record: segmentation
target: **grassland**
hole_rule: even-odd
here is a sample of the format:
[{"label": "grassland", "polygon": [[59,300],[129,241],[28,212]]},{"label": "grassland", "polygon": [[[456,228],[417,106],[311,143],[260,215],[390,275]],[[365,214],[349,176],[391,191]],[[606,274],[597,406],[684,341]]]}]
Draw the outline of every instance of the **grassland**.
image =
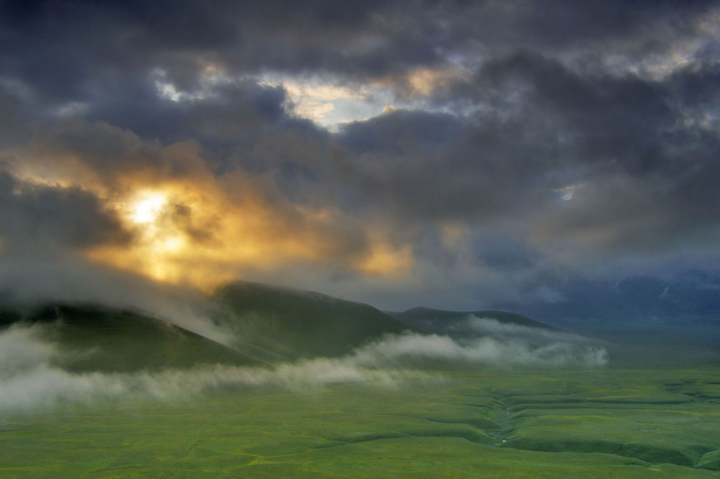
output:
[{"label": "grassland", "polygon": [[251,389],[214,392],[203,397],[166,402],[138,401],[75,407],[1,417],[0,425],[0,478],[124,477],[193,478],[209,477],[312,478],[348,477],[613,478],[687,478],[720,477],[720,381],[717,368],[689,370],[643,370],[499,371],[430,373],[402,381],[393,387],[365,384],[347,384],[311,390]]}]

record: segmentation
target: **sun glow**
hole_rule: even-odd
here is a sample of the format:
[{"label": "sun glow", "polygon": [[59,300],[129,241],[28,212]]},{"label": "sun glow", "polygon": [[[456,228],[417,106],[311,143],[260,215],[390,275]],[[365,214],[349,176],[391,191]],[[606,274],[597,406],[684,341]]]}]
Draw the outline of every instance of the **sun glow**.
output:
[{"label": "sun glow", "polygon": [[[345,257],[333,250],[337,247],[329,239],[326,230],[338,221],[337,213],[330,209],[295,208],[284,211],[263,201],[261,196],[248,193],[248,189],[240,189],[246,196],[236,197],[215,186],[168,182],[149,189],[139,189],[116,200],[116,205],[127,228],[133,232],[133,243],[124,245],[104,245],[87,252],[90,259],[143,274],[157,281],[189,285],[208,291],[219,284],[240,277],[245,269],[280,268],[287,262],[302,261],[338,261],[361,274],[375,276],[408,274],[413,261],[412,252],[407,246],[389,244],[382,234],[371,234],[366,254]],[[301,234],[285,234],[291,229],[300,230]],[[303,231],[300,225],[314,225]]]},{"label": "sun glow", "polygon": [[168,202],[168,198],[165,194],[157,192],[145,192],[140,195],[138,200],[131,205],[131,215],[130,217],[133,222],[139,224],[145,224],[155,222]]},{"label": "sun glow", "polygon": [[159,244],[158,247],[163,250],[169,252],[175,252],[180,250],[185,246],[185,241],[182,237],[177,236],[171,237],[166,239]]},{"label": "sun glow", "polygon": [[187,233],[179,223],[176,214],[178,204],[184,204],[188,199],[182,197],[168,185],[162,190],[141,190],[118,200],[116,205],[128,229],[134,232],[133,244],[119,248],[113,247],[101,247],[90,252],[90,258],[122,268],[138,271],[156,280],[172,282],[185,282],[197,285],[203,282],[195,280],[192,272],[187,271],[189,260],[192,256],[191,241]]}]

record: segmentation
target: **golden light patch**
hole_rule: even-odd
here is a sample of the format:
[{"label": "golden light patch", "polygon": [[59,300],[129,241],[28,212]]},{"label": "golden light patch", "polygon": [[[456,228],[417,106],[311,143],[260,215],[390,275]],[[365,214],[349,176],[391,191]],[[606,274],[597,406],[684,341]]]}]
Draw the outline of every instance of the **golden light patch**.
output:
[{"label": "golden light patch", "polygon": [[336,107],[335,102],[342,100],[360,101],[364,101],[367,95],[355,89],[328,84],[316,84],[288,81],[286,80],[282,82],[274,82],[268,81],[267,85],[281,85],[286,91],[292,102],[294,112],[301,117],[308,118],[318,123],[322,123],[328,113],[334,111]]},{"label": "golden light patch", "polygon": [[168,201],[167,196],[162,193],[156,192],[146,192],[141,194],[139,199],[131,205],[131,220],[136,223],[141,224],[151,223],[155,221]]},{"label": "golden light patch", "polygon": [[370,254],[357,263],[357,267],[360,271],[366,274],[376,276],[395,276],[407,273],[411,267],[413,257],[411,248],[407,245],[396,248],[386,244],[378,243],[371,246]]},{"label": "golden light patch", "polygon": [[133,244],[102,246],[87,253],[91,259],[119,268],[134,271],[159,281],[189,285],[208,291],[220,284],[240,277],[245,269],[280,269],[285,263],[300,260],[306,262],[338,263],[359,273],[372,276],[395,276],[407,273],[414,262],[410,246],[395,246],[386,242],[382,235],[372,233],[365,252],[344,256],[333,234],[333,225],[346,219],[328,208],[315,209],[287,204],[285,212],[274,203],[266,203],[261,196],[240,188],[241,195],[231,195],[211,185],[200,186],[187,183],[182,185],[166,185],[155,190],[143,190],[117,202],[127,227],[135,233]]},{"label": "golden light patch", "polygon": [[185,244],[185,240],[181,237],[177,236],[175,237],[171,237],[166,239],[158,244],[158,248],[163,251],[172,252],[176,252],[182,249]]},{"label": "golden light patch", "polygon": [[256,267],[271,266],[289,258],[313,258],[322,250],[311,238],[289,235],[275,225],[281,222],[277,212],[247,191],[238,197],[230,196],[215,184],[206,182],[178,181],[159,185],[152,189],[142,189],[125,197],[116,199],[115,203],[127,228],[134,232],[134,239],[131,245],[99,247],[87,253],[92,259],[119,268],[134,271],[160,281],[190,285],[206,290],[237,277],[244,267],[251,266]]},{"label": "golden light patch", "polygon": [[455,79],[465,73],[460,68],[431,69],[425,68],[418,68],[408,75],[407,79],[415,94],[425,96],[430,95],[433,91],[450,83]]}]

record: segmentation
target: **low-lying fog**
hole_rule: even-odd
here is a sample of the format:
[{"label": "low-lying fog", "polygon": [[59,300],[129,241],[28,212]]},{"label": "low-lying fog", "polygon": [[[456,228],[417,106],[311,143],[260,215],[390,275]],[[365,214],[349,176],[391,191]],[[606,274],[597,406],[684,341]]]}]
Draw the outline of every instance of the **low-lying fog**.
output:
[{"label": "low-lying fog", "polygon": [[362,382],[377,386],[394,387],[406,380],[423,376],[422,368],[473,367],[600,367],[608,363],[608,355],[605,348],[572,335],[504,325],[483,318],[468,318],[474,326],[493,330],[494,336],[462,340],[445,336],[410,333],[390,335],[369,343],[340,358],[317,358],[265,367],[236,367],[216,365],[202,365],[191,369],[130,373],[73,373],[57,366],[63,356],[81,352],[63,350],[60,346],[45,339],[41,333],[44,326],[16,324],[0,333],[0,411],[46,408],[68,403],[86,403],[96,401],[143,397],[162,399],[195,396],[211,389],[239,387],[281,387],[293,390],[318,387],[335,383]]}]

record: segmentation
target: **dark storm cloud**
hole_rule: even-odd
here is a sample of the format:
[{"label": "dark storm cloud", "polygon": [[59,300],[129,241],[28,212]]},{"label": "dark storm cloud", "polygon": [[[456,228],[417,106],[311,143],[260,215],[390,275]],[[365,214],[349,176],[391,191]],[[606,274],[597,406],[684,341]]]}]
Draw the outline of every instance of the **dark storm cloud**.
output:
[{"label": "dark storm cloud", "polygon": [[636,56],[669,49],[677,39],[698,35],[698,20],[713,2],[699,1],[670,2],[616,1],[564,2],[484,1],[480,2],[400,0],[346,3],[327,0],[298,2],[286,1],[175,1],[139,2],[39,1],[27,2],[5,0],[1,5],[0,74],[23,81],[43,104],[82,101],[111,89],[122,90],[129,79],[146,76],[151,68],[163,68],[171,81],[184,91],[196,87],[201,70],[211,61],[238,73],[276,70],[297,73],[331,73],[359,79],[391,77],[417,67],[443,65],[453,56],[479,54],[486,56],[532,46],[559,54],[580,51],[588,58],[604,54],[603,46]]},{"label": "dark storm cloud", "polygon": [[341,162],[336,166],[344,181],[363,191],[366,198],[381,198],[402,217],[423,220],[453,220],[490,221],[516,213],[530,202],[547,202],[556,196],[551,189],[567,185],[569,173],[564,171],[569,161],[552,126],[541,118],[514,119],[507,121],[486,117],[481,121],[442,114],[411,112],[393,112],[368,121],[347,125],[339,139],[357,152],[352,161]]},{"label": "dark storm cloud", "polygon": [[21,100],[7,90],[3,85],[0,85],[0,146],[4,146],[16,143],[21,140],[25,136],[22,122],[23,110]]},{"label": "dark storm cloud", "polygon": [[[309,121],[292,116],[286,110],[287,94],[281,87],[262,86],[252,81],[247,80],[213,87],[206,97],[175,102],[158,96],[156,86],[148,84],[139,91],[120,91],[114,95],[110,95],[95,103],[84,117],[105,122],[140,133],[145,138],[156,139],[165,144],[190,140],[199,142],[205,149],[206,155],[219,169],[229,167],[228,162],[237,163],[254,170],[263,170],[287,161],[294,156],[302,156],[302,148],[297,139],[310,144],[323,140],[328,134]],[[271,158],[266,157],[256,158],[263,145],[274,145],[274,149],[287,150],[283,152],[275,152]]]},{"label": "dark storm cloud", "polygon": [[[560,141],[558,145],[566,154],[564,161],[558,162],[563,156],[541,158],[547,170],[574,168],[580,172],[575,181],[580,183],[571,201],[563,208],[555,208],[550,215],[563,217],[562,224],[555,225],[559,234],[576,234],[583,231],[593,231],[610,238],[612,247],[676,246],[681,237],[709,234],[708,239],[714,239],[718,232],[714,224],[714,205],[720,204],[720,197],[707,179],[718,178],[717,156],[720,152],[720,138],[713,128],[691,120],[712,115],[716,93],[712,88],[696,89],[690,96],[685,85],[703,81],[708,75],[705,69],[693,65],[680,70],[667,79],[654,81],[633,75],[614,77],[572,73],[557,63],[537,56],[523,54],[487,65],[482,74],[492,85],[511,85],[519,83],[525,87],[520,113],[525,118],[522,128],[530,127],[529,117],[543,117],[552,124]],[[540,151],[527,144],[527,151]],[[500,86],[498,94],[509,94]]]},{"label": "dark storm cloud", "polygon": [[0,172],[0,235],[5,253],[18,254],[23,252],[35,255],[55,254],[60,250],[79,250],[101,244],[126,242],[130,240],[130,234],[124,230],[116,217],[103,206],[96,196],[76,188],[58,188],[33,184],[17,180],[7,172]]},{"label": "dark storm cloud", "polygon": [[[538,294],[548,285],[557,285],[580,272],[608,275],[654,274],[695,267],[712,267],[718,255],[715,246],[720,236],[717,220],[720,141],[715,117],[717,110],[716,65],[696,60],[676,69],[673,74],[656,79],[629,73],[620,75],[573,69],[556,59],[526,51],[489,60],[472,78],[458,81],[436,92],[435,106],[462,108],[470,104],[475,110],[462,116],[439,113],[396,111],[371,120],[347,125],[337,139],[353,152],[335,165],[343,184],[360,193],[343,192],[353,206],[376,207],[407,225],[429,225],[462,220],[470,223],[471,260],[498,273],[527,297],[533,287]],[[416,241],[416,253],[437,265],[458,269],[457,257],[443,253],[442,245],[433,239],[435,232],[423,229]]]}]

